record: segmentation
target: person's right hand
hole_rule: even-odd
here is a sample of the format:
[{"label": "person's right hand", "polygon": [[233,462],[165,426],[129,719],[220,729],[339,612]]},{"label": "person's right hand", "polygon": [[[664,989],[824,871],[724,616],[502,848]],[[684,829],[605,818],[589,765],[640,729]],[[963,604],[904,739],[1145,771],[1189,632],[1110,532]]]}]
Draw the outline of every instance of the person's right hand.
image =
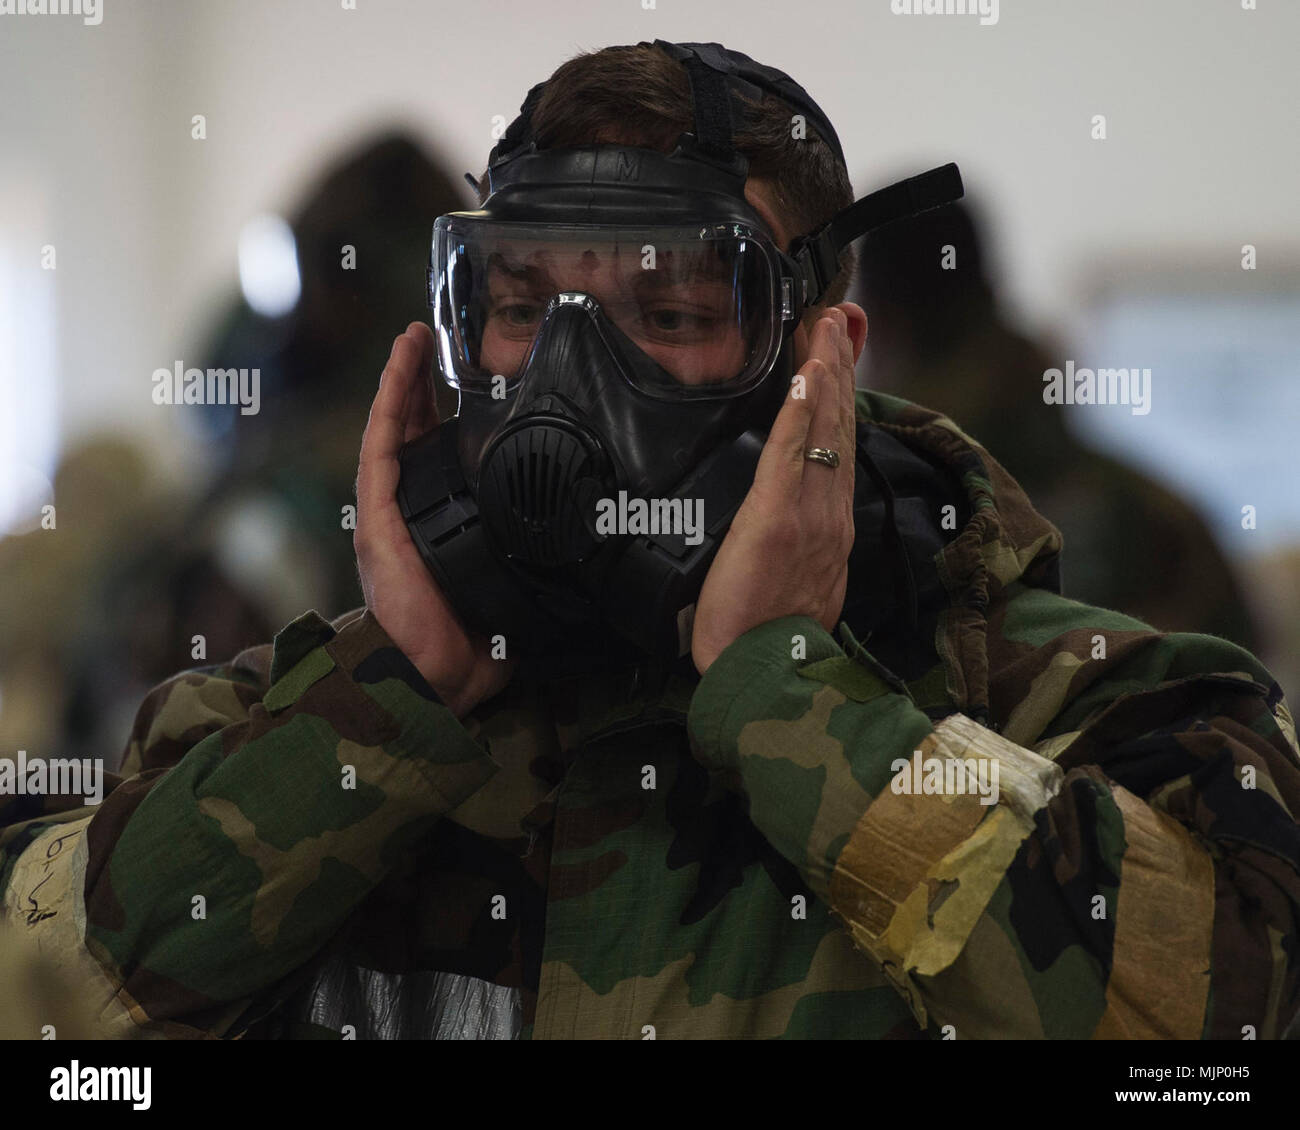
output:
[{"label": "person's right hand", "polygon": [[397,338],[381,378],[362,441],[357,482],[357,514],[354,545],[366,607],[448,707],[460,718],[507,685],[516,660],[492,659],[490,641],[464,628],[416,549],[395,498],[400,474],[398,455],[404,443],[439,426],[432,386],[433,335],[426,323],[414,322]]}]

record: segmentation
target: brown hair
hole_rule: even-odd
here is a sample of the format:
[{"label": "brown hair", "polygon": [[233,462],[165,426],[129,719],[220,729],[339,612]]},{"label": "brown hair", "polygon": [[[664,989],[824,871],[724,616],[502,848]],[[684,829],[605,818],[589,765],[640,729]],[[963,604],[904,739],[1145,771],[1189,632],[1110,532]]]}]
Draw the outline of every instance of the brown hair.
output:
[{"label": "brown hair", "polygon": [[[685,67],[655,47],[648,46],[612,46],[565,61],[550,78],[533,113],[533,129],[540,149],[597,144],[628,144],[669,152],[682,132],[694,129],[693,105]],[[734,147],[749,158],[751,178],[762,181],[771,191],[783,222],[794,237],[810,233],[854,201],[847,172],[810,123],[805,138],[794,138],[792,127],[793,107],[766,92],[760,102],[743,99],[744,111],[734,129]],[[843,300],[857,259],[851,246],[840,253],[841,268],[821,300],[827,307]],[[479,183],[480,203],[486,196],[486,171]]]}]

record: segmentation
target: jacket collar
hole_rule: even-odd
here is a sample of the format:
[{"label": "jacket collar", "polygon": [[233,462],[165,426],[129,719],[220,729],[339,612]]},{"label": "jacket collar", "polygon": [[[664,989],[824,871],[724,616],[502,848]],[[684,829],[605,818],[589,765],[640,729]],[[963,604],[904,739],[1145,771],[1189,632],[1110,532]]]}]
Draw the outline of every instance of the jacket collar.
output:
[{"label": "jacket collar", "polygon": [[944,669],[951,708],[984,723],[988,717],[989,669],[987,634],[989,610],[1002,599],[1008,587],[1018,583],[1059,593],[1062,538],[1058,529],[1035,510],[1021,487],[985,449],[944,415],[894,396],[873,391],[858,391],[858,416],[926,453],[950,469],[961,484],[971,513],[964,526],[934,559],[949,598],[948,608],[940,615],[935,644]]}]

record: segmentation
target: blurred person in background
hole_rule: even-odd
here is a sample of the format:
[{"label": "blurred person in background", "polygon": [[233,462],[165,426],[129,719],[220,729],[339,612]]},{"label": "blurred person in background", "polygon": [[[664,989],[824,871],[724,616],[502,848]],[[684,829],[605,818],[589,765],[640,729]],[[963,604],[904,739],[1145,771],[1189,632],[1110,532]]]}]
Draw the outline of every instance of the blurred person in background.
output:
[{"label": "blurred person in background", "polygon": [[[463,204],[463,194],[416,140],[399,132],[366,139],[319,176],[290,214],[302,291],[293,309],[279,318],[259,314],[242,295],[231,300],[200,353],[199,367],[261,369],[261,411],[245,417],[236,406],[192,405],[186,417],[216,456],[215,474],[197,496],[182,495],[157,479],[146,453],[117,438],[92,437],[67,453],[57,475],[58,541],[33,533],[0,544],[0,670],[2,748],[39,750],[52,756],[100,756],[119,747],[143,694],[173,671],[232,654],[268,637],[303,608],[345,609],[361,602],[346,506],[353,504],[357,446],[373,394],[374,376],[392,346],[388,326],[422,317],[427,235],[436,217]],[[438,393],[441,412],[455,413],[455,393],[444,385]]]},{"label": "blurred person in background", "polygon": [[[1056,365],[1049,348],[1028,338],[1008,322],[987,266],[976,212],[964,201],[905,220],[867,236],[860,244],[859,298],[870,319],[867,385],[934,408],[955,420],[998,458],[1064,538],[1062,593],[1073,599],[1127,613],[1163,630],[1218,634],[1254,652],[1261,638],[1237,578],[1194,505],[1131,466],[1089,448],[1071,433],[1061,406],[1043,403],[1043,373]],[[942,248],[954,248],[955,267],[942,268]]]}]

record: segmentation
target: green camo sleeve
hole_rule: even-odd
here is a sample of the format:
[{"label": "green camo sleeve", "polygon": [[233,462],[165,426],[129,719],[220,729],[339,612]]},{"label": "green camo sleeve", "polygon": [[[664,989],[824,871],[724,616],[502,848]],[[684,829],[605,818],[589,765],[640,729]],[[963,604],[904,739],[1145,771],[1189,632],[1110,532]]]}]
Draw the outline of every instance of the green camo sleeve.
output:
[{"label": "green camo sleeve", "polygon": [[1300,761],[1293,723],[1279,690],[1247,652],[1214,637],[1136,632],[1124,660],[1086,672],[1089,634],[1077,631],[1083,606],[1039,593],[1024,598],[1066,621],[1033,645],[1045,675],[1027,684],[1012,714],[1016,727],[1036,735],[1031,748],[957,713],[932,724],[895,678],[848,638],[848,653],[813,619],[791,616],[750,630],[721,654],[696,689],[688,721],[694,750],[704,765],[732,773],[746,795],[754,824],[841,919],[859,949],[879,965],[931,1033],[967,1038],[1261,1038],[1282,1036],[1300,1011],[1300,832],[1292,815],[1300,803]]},{"label": "green camo sleeve", "polygon": [[[94,808],[7,833],[0,853],[6,916],[43,935],[38,941],[87,987],[103,1035],[235,1036],[251,1022],[250,1007],[273,1004],[280,986],[322,949],[413,840],[482,786],[499,767],[436,695],[368,612],[337,630],[311,612],[277,635],[268,670],[255,663],[181,674],[151,693],[137,720],[130,756],[138,770]],[[41,914],[32,914],[26,892],[39,886]]]}]

